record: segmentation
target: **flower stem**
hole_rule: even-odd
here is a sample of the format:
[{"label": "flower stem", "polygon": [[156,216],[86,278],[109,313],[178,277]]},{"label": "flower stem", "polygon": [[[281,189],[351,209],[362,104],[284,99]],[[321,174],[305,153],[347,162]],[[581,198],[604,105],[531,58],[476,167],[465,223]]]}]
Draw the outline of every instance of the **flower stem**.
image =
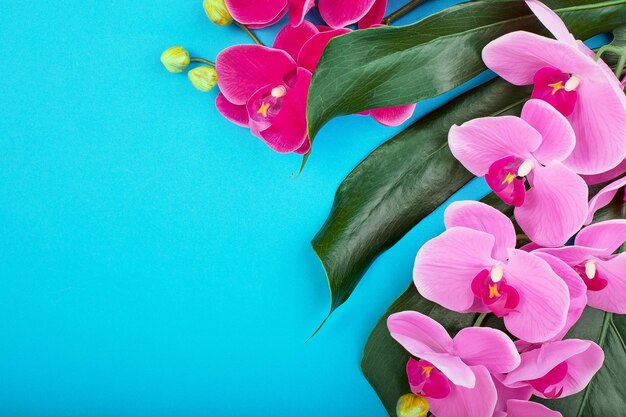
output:
[{"label": "flower stem", "polygon": [[215,63],[209,60],[203,58],[195,57],[191,57],[190,60],[190,62],[202,63],[207,65],[213,68],[215,68]]},{"label": "flower stem", "polygon": [[407,14],[418,6],[427,0],[412,0],[394,12],[385,17],[382,21],[382,24],[386,25],[390,25],[391,23]]},{"label": "flower stem", "polygon": [[253,31],[246,26],[238,22],[235,22],[253,41],[255,44],[264,46],[263,42],[255,35]]},{"label": "flower stem", "polygon": [[485,319],[488,315],[490,313],[481,313],[474,323],[473,327],[480,327]]}]

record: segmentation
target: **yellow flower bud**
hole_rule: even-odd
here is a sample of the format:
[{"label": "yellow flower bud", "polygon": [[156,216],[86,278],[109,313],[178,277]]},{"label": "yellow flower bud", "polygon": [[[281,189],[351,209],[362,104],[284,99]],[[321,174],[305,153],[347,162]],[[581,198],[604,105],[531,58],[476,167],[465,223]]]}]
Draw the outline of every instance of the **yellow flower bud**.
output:
[{"label": "yellow flower bud", "polygon": [[226,6],[224,0],[203,0],[203,7],[208,18],[214,23],[219,26],[224,26],[228,25],[232,23],[233,19]]},{"label": "yellow flower bud", "polygon": [[210,91],[216,84],[218,75],[214,68],[207,66],[200,66],[193,69],[188,72],[188,77],[193,86],[197,89],[201,91],[206,92]]},{"label": "yellow flower bud", "polygon": [[424,397],[410,393],[401,396],[398,400],[396,408],[396,413],[398,417],[426,417],[429,411],[429,405],[428,401]]},{"label": "yellow flower bud", "polygon": [[185,71],[188,66],[190,62],[190,57],[188,51],[182,47],[178,46],[174,46],[167,49],[163,52],[160,58],[161,62],[169,72],[175,73],[179,73]]}]

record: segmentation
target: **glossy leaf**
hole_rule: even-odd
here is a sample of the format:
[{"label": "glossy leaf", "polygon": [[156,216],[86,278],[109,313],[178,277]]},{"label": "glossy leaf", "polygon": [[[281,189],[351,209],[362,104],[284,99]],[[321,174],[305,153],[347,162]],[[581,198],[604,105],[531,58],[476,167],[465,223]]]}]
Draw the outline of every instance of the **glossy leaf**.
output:
[{"label": "glossy leaf", "polygon": [[[484,0],[464,3],[448,8],[411,25],[400,27],[384,27],[353,32],[332,40],[326,49],[313,78],[308,100],[307,113],[310,137],[314,138],[322,126],[335,116],[355,113],[368,109],[413,103],[442,94],[466,82],[486,69],[481,58],[481,51],[488,42],[506,33],[517,30],[525,30],[547,34],[522,0]],[[578,39],[585,39],[626,24],[626,0],[545,0],[546,4],[558,13]]]},{"label": "glossy leaf", "polygon": [[528,89],[511,86],[501,80],[496,80],[463,95],[440,109],[436,110],[378,148],[351,172],[338,189],[331,212],[325,224],[312,241],[313,248],[320,259],[326,272],[331,293],[331,312],[348,298],[367,269],[379,254],[394,244],[422,219],[443,203],[473,177],[452,155],[447,144],[449,127],[477,117],[516,113],[529,95]]}]

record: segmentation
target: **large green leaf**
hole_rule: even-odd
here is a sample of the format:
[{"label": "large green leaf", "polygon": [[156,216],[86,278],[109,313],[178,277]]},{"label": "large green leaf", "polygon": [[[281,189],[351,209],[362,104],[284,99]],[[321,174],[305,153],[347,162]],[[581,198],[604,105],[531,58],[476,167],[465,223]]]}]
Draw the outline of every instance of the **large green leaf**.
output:
[{"label": "large green leaf", "polygon": [[[355,113],[368,109],[413,103],[442,94],[462,84],[485,70],[481,57],[481,51],[488,42],[506,33],[517,30],[526,30],[547,34],[523,2],[519,0],[483,0],[456,5],[406,27],[384,27],[353,32],[332,40],[327,47],[313,77],[308,99],[307,114],[310,138],[314,138],[322,126],[335,116]],[[599,33],[608,32],[626,23],[626,0],[545,0],[546,4],[559,14],[578,39],[585,39]]]},{"label": "large green leaf", "polygon": [[326,272],[331,293],[331,312],[348,298],[367,269],[379,254],[394,244],[422,219],[439,206],[473,177],[452,155],[447,144],[447,136],[450,127],[477,117],[515,113],[529,96],[529,89],[512,86],[501,80],[496,80],[463,95],[442,108],[433,112],[378,148],[350,173],[338,189],[329,218],[313,240],[312,245]]}]

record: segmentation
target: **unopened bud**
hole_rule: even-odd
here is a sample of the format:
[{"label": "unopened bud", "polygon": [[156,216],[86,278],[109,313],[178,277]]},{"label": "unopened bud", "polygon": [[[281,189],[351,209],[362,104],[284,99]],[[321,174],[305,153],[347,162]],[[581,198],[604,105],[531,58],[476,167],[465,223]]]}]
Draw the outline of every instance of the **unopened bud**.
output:
[{"label": "unopened bud", "polygon": [[214,23],[219,26],[224,26],[228,25],[232,23],[233,19],[225,4],[224,0],[203,0],[203,7],[208,18]]},{"label": "unopened bud", "polygon": [[193,86],[197,89],[201,91],[206,92],[210,91],[216,84],[218,75],[214,68],[207,66],[200,66],[193,69],[188,72],[188,77]]},{"label": "unopened bud", "polygon": [[162,63],[169,72],[175,73],[179,73],[185,71],[188,66],[190,62],[190,57],[188,51],[182,47],[178,46],[174,46],[165,50],[162,54],[160,59]]},{"label": "unopened bud", "polygon": [[428,401],[424,397],[410,393],[401,396],[398,400],[396,408],[396,413],[398,417],[426,417],[429,411],[429,406]]}]

